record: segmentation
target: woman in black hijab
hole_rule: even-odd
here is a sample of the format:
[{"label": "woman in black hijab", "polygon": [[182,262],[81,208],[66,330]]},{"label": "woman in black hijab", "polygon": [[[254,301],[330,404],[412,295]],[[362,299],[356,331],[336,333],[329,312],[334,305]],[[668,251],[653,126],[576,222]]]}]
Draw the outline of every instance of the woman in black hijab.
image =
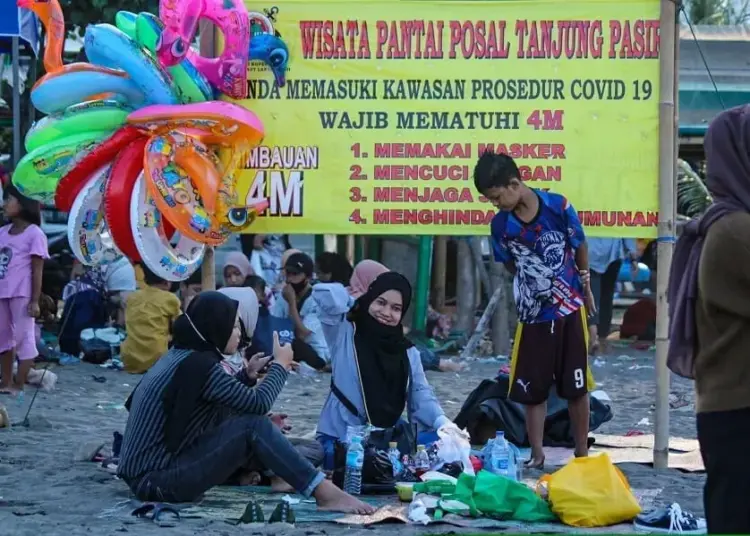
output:
[{"label": "woman in black hijab", "polygon": [[[404,335],[402,322],[411,302],[411,286],[404,276],[395,272],[384,272],[369,285],[368,290],[353,303],[346,289],[339,283],[319,283],[313,287],[313,296],[319,308],[319,314],[331,353],[333,378],[331,392],[322,411],[318,426],[318,439],[323,445],[329,464],[334,443],[345,438],[348,426],[370,424],[379,428],[393,428],[402,425],[402,414],[407,411],[409,420],[426,433],[450,424],[426,379],[419,352]],[[423,435],[421,441],[436,440],[436,434]]]},{"label": "woman in black hijab", "polygon": [[219,364],[224,355],[237,351],[241,330],[237,302],[218,292],[204,292],[192,300],[186,312],[174,322],[173,348],[145,374],[127,404],[130,414],[124,435],[118,473],[140,500],[175,502],[193,501],[210,488],[224,483],[253,459],[306,496],[313,496],[321,509],[368,514],[372,509],[337,488],[300,455],[267,416],[286,381],[293,359],[291,347],[280,345],[276,333],[274,339],[274,360],[264,380],[254,390],[244,369],[235,377],[229,376]]}]

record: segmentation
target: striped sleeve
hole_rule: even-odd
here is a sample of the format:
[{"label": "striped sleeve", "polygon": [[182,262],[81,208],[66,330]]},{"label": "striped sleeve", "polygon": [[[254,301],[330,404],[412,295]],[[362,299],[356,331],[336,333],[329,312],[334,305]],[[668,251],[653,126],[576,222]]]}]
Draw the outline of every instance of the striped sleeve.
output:
[{"label": "striped sleeve", "polygon": [[268,373],[262,382],[255,388],[250,388],[223,371],[219,365],[214,367],[204,387],[202,395],[205,400],[225,406],[239,412],[264,415],[270,411],[276,399],[284,386],[289,373],[279,363],[273,363],[270,368]]}]

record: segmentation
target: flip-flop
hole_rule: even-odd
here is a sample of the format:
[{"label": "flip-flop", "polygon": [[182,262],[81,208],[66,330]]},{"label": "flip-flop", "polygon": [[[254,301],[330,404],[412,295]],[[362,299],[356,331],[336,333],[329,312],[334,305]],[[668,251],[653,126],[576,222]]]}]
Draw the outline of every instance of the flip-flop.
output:
[{"label": "flip-flop", "polygon": [[227,520],[227,523],[234,525],[257,523],[264,523],[265,521],[264,515],[260,504],[254,500],[248,501],[248,503],[241,517]]},{"label": "flip-flop", "polygon": [[269,524],[276,523],[284,523],[292,525],[296,524],[296,516],[294,510],[288,502],[282,500],[275,508],[269,520]]},{"label": "flip-flop", "polygon": [[139,518],[149,519],[155,524],[160,527],[175,527],[180,520],[180,515],[177,508],[168,504],[160,503],[146,503],[135,509],[131,514]]},{"label": "flip-flop", "polygon": [[532,464],[530,460],[525,461],[523,465],[524,469],[539,470],[544,470],[545,458],[543,457],[540,461]]}]

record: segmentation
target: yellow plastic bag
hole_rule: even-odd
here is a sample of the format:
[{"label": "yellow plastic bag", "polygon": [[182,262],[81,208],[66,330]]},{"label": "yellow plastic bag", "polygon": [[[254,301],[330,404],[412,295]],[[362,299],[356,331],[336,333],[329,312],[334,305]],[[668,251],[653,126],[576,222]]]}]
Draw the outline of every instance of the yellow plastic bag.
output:
[{"label": "yellow plastic bag", "polygon": [[552,510],[564,524],[579,527],[589,527],[606,526],[631,520],[642,511],[637,500],[632,493],[626,478],[612,462],[606,453],[597,456],[575,459],[553,474],[543,476],[537,485],[537,490],[546,484],[548,498]]}]

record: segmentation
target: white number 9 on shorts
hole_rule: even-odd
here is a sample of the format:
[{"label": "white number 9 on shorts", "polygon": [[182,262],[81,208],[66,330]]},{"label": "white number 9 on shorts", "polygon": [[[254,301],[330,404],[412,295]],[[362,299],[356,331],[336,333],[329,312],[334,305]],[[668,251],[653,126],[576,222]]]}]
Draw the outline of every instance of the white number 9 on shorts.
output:
[{"label": "white number 9 on shorts", "polygon": [[574,371],[575,388],[578,389],[583,388],[585,384],[585,378],[584,374],[583,369],[577,367]]}]

